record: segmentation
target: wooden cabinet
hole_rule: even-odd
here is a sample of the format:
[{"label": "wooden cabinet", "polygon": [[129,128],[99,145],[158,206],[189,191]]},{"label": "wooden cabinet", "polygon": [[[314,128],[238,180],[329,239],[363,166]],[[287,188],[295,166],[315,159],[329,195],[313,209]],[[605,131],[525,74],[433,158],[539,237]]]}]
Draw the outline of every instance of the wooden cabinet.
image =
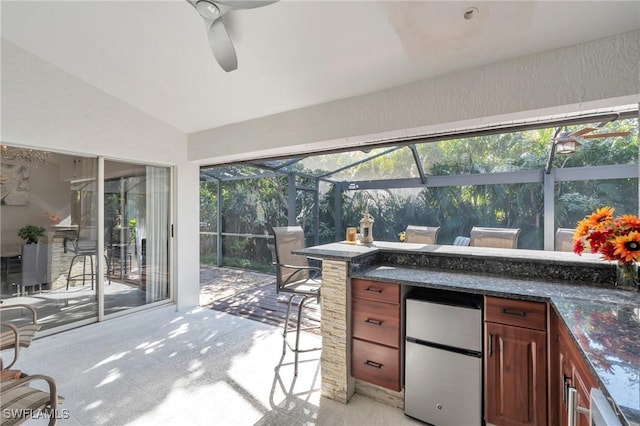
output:
[{"label": "wooden cabinet", "polygon": [[[577,406],[587,409],[590,409],[590,391],[592,387],[598,387],[597,381],[590,371],[565,325],[558,318],[556,327],[557,349],[555,359],[551,362],[556,362],[558,367],[557,376],[552,380],[551,385],[556,387],[554,394],[557,407],[557,424],[564,426],[568,424],[567,393],[570,386],[577,390]],[[590,426],[588,415],[579,412],[576,416],[578,426]]]},{"label": "wooden cabinet", "polygon": [[359,279],[352,279],[352,376],[358,379],[399,392],[401,388],[400,376],[401,368],[400,340],[401,334],[400,285]]},{"label": "wooden cabinet", "polygon": [[547,304],[543,303],[488,297],[485,297],[485,418],[488,424],[499,425],[547,425],[547,343],[546,320]]}]

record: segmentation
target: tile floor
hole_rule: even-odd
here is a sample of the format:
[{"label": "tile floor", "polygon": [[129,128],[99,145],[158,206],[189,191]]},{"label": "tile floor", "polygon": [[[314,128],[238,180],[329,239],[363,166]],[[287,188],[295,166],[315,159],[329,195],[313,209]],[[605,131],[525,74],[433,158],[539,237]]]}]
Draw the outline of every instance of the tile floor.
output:
[{"label": "tile floor", "polygon": [[[409,425],[422,424],[405,416],[403,412],[356,394],[347,405],[320,397],[320,351],[302,355],[298,377],[293,376],[293,354],[281,355],[282,341],[280,328],[201,307],[178,313],[173,305],[125,316],[39,339],[22,352],[17,367],[30,374],[41,373],[54,377],[65,400],[61,407],[59,425],[367,425]],[[319,337],[305,334],[306,344],[319,344]],[[26,424],[43,424],[41,419]]]}]

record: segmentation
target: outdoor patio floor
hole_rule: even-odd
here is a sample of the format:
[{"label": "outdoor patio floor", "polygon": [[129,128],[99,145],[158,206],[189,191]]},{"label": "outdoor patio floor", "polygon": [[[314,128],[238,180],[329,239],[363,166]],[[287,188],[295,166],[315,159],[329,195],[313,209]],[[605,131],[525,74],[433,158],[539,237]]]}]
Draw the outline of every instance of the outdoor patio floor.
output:
[{"label": "outdoor patio floor", "polygon": [[[278,316],[272,313],[256,320],[244,318],[251,313],[261,312],[261,308],[248,308],[238,315],[217,311],[213,299],[229,301],[243,292],[258,300],[266,287],[275,288],[274,276],[222,269],[212,272],[203,282],[202,301],[213,304],[179,312],[170,305],[131,314],[35,340],[30,347],[22,352],[18,365],[24,372],[50,375],[56,379],[60,394],[66,398],[59,414],[67,418],[59,420],[60,425],[370,425],[411,425],[420,423],[405,416],[401,411],[356,394],[347,405],[320,397],[320,350],[302,354],[297,378],[293,376],[293,354],[289,352],[283,357],[281,327],[272,324]],[[216,284],[228,291],[225,296],[208,294],[207,287]],[[319,336],[303,332],[303,344],[318,345]],[[41,419],[26,424],[45,424]]]},{"label": "outdoor patio floor", "polygon": [[[283,326],[290,293],[276,293],[276,277],[273,275],[237,269],[202,266],[200,270],[200,305],[210,307],[215,310],[228,313],[272,325]],[[314,300],[306,302],[302,323],[305,328],[319,327],[321,314],[320,305]],[[297,306],[297,297],[292,306]]]}]

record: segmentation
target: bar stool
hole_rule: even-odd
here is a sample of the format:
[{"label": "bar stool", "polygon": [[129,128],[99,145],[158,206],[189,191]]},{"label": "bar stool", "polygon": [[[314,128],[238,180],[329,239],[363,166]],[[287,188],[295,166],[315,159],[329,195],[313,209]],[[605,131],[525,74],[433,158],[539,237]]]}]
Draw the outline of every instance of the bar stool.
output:
[{"label": "bar stool", "polygon": [[408,243],[431,244],[437,244],[437,236],[440,230],[440,227],[421,226],[407,225],[405,232],[405,240],[404,242]]},{"label": "bar stool", "polygon": [[[322,271],[318,268],[309,266],[306,256],[292,254],[293,250],[305,248],[304,233],[300,226],[294,227],[275,227],[271,228],[274,239],[274,249],[273,253],[275,257],[277,293],[283,292],[290,293],[283,332],[283,356],[286,352],[287,347],[295,354],[294,369],[294,376],[298,375],[298,353],[320,350],[322,347],[316,347],[300,349],[300,331],[318,327],[310,327],[302,328],[301,323],[303,309],[307,303],[314,300],[319,301],[321,281],[318,277]],[[295,319],[295,328],[290,328],[293,300],[298,299],[297,317]],[[292,347],[287,340],[287,334],[295,331],[295,340]]]},{"label": "bar stool", "polygon": [[516,249],[518,238],[520,232],[520,228],[503,228],[481,227],[473,227],[470,233],[470,246],[482,247],[507,248]]},{"label": "bar stool", "polygon": [[[96,273],[97,267],[94,267],[94,258],[97,254],[96,241],[91,239],[83,239],[79,237],[71,241],[71,247],[66,244],[70,241],[65,239],[65,251],[71,251],[75,254],[71,260],[67,276],[66,290],[69,290],[69,282],[82,280],[82,284],[84,287],[87,277],[90,281],[92,291],[94,288],[94,281],[96,277]],[[82,272],[72,276],[74,265],[78,259],[82,259]],[[109,261],[106,254],[104,256],[108,281],[109,285],[111,283],[110,278],[110,274]],[[90,268],[88,273],[87,271],[87,259],[89,259]]]}]

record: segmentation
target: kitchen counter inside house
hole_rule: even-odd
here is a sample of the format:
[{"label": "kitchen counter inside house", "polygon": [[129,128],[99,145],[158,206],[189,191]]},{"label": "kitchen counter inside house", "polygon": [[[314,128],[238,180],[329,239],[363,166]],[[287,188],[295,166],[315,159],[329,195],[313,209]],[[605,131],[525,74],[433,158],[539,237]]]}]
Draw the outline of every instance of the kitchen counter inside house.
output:
[{"label": "kitchen counter inside house", "polygon": [[347,262],[349,277],[396,283],[411,286],[453,290],[502,297],[535,301],[550,302],[564,322],[603,390],[620,408],[628,425],[640,425],[640,292],[615,288],[615,267],[593,255],[578,256],[572,253],[413,244],[382,242],[367,246],[336,243],[304,249],[296,252],[328,261]]}]

